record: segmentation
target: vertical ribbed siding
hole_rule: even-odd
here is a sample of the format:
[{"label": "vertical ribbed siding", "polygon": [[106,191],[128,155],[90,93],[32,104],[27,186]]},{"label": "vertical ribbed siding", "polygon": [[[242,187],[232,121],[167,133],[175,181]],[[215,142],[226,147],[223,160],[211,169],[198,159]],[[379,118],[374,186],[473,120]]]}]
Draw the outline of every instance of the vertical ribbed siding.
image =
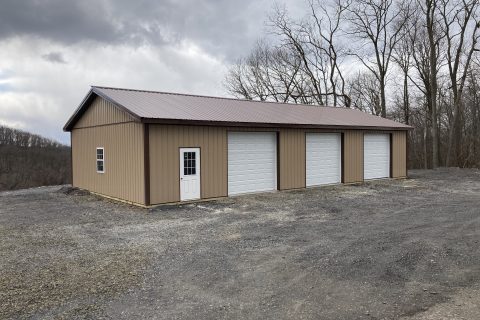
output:
[{"label": "vertical ribbed siding", "polygon": [[[278,132],[279,174],[279,181],[278,185],[281,190],[305,187],[305,160],[306,156],[305,143],[305,132],[344,132],[344,183],[363,182],[363,130],[335,130],[280,128],[219,127],[207,126],[157,125],[151,124],[149,133],[150,143],[150,203],[154,204],[180,201],[179,174],[179,147],[199,147],[201,151],[201,198],[221,197],[228,194],[228,150],[227,131],[263,131]],[[109,196],[141,204],[145,203],[144,152],[143,125],[134,121],[132,117],[104,99],[97,97],[76,125],[72,133],[73,185]],[[406,177],[406,131],[393,131],[392,136],[392,177]],[[105,147],[105,174],[100,174],[96,172],[96,147]]]},{"label": "vertical ribbed siding", "polygon": [[280,163],[280,190],[299,188],[305,187],[305,161],[306,157],[305,142],[305,131],[301,129],[280,129],[279,141]]},{"label": "vertical ribbed siding", "polygon": [[364,168],[363,159],[363,132],[355,130],[348,130],[344,132],[344,182],[348,183],[363,182],[363,173]]},{"label": "vertical ribbed siding", "polygon": [[[344,132],[344,183],[362,182],[364,173],[363,156],[364,132],[359,130],[337,130],[269,128],[226,127],[170,125],[150,124],[150,163],[151,203],[156,204],[180,201],[179,172],[179,149],[183,147],[199,147],[201,151],[201,198],[207,198],[227,196],[228,180],[228,131],[258,131],[279,132],[279,185],[281,190],[305,187],[305,136],[306,132]],[[406,151],[404,142],[405,132],[393,132],[393,165],[394,177],[400,177],[406,166],[401,160]]]},{"label": "vertical ribbed siding", "polygon": [[151,203],[154,204],[180,201],[179,172],[179,156],[180,148],[193,147],[199,147],[201,154],[200,158],[201,160],[201,198],[207,198],[227,196],[227,149],[226,128],[217,127],[189,126],[150,125],[150,165]]},{"label": "vertical ribbed siding", "polygon": [[117,123],[129,122],[134,120],[130,115],[116,107],[116,106],[100,97],[96,97],[95,99],[75,125],[74,129],[75,128],[82,128],[103,125]]},{"label": "vertical ribbed siding", "polygon": [[407,131],[396,131],[392,133],[392,178],[403,178],[407,176],[406,168],[407,162],[406,164],[407,158],[406,154],[407,140],[406,142],[407,136]]},{"label": "vertical ribbed siding", "polygon": [[[73,185],[85,189],[105,195],[141,204],[145,202],[144,191],[144,166],[143,123],[125,123],[72,130]],[[105,173],[96,173],[96,147],[103,147],[105,159]]]}]

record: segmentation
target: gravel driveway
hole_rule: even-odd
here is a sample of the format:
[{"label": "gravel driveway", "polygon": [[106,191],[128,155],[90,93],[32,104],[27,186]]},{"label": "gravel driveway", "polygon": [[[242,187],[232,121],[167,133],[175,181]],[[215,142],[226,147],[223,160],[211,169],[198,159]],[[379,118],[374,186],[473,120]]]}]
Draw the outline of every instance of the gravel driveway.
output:
[{"label": "gravel driveway", "polygon": [[480,170],[441,169],[434,171],[413,171],[409,180],[377,181],[358,186],[339,186],[242,196],[188,205],[170,205],[148,210],[127,206],[80,192],[67,193],[58,186],[0,193],[0,319],[18,318],[211,319],[480,319]]}]

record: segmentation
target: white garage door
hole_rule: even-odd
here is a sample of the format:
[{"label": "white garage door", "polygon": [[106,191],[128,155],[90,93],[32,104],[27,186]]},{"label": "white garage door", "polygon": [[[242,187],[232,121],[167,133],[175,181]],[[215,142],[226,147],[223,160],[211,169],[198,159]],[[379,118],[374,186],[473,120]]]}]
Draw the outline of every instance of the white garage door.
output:
[{"label": "white garage door", "polygon": [[306,133],[306,185],[310,186],[339,183],[341,182],[341,134],[331,133]]},{"label": "white garage door", "polygon": [[364,180],[370,179],[387,178],[390,176],[390,134],[364,134]]},{"label": "white garage door", "polygon": [[228,132],[228,195],[252,192],[268,191],[277,189],[276,174],[277,157],[276,154],[276,133],[268,132]]}]

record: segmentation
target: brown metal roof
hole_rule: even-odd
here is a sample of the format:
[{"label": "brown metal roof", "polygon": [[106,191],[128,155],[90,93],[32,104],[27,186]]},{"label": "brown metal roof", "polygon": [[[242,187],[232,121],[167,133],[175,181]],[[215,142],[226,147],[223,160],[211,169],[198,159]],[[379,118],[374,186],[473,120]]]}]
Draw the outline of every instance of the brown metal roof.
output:
[{"label": "brown metal roof", "polygon": [[140,121],[145,122],[212,124],[245,125],[252,124],[264,126],[290,126],[342,128],[349,127],[368,129],[382,129],[405,130],[412,128],[401,123],[368,114],[358,110],[336,107],[328,107],[309,105],[268,102],[171,93],[100,87],[92,87],[92,89],[75,113],[65,125],[64,130],[71,130],[88,105],[93,93],[110,101]]}]

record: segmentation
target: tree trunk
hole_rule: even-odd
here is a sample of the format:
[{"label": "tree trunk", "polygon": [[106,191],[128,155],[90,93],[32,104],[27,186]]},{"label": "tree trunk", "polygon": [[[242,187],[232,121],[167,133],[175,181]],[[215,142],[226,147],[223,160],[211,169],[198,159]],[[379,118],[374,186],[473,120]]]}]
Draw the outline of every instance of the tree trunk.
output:
[{"label": "tree trunk", "polygon": [[453,118],[449,133],[447,153],[446,160],[446,166],[457,166],[459,162],[458,161],[459,154],[458,153],[458,143],[459,127],[461,126],[460,121],[460,104],[461,102],[458,95],[454,89],[454,107]]},{"label": "tree trunk", "polygon": [[381,117],[386,118],[387,116],[386,111],[386,107],[385,80],[385,73],[384,75],[382,71],[380,74],[380,85],[381,103]]},{"label": "tree trunk", "polygon": [[404,76],[403,91],[404,99],[404,118],[405,124],[409,125],[409,101],[408,82],[408,73],[409,72],[405,71]]},{"label": "tree trunk", "polygon": [[429,42],[430,50],[429,54],[430,72],[430,82],[431,115],[431,126],[432,148],[432,168],[438,168],[439,153],[438,148],[439,143],[438,130],[437,100],[438,83],[437,85],[437,62],[436,43],[434,37],[434,20],[433,13],[434,8],[430,8],[429,13],[427,16],[427,27]]}]

